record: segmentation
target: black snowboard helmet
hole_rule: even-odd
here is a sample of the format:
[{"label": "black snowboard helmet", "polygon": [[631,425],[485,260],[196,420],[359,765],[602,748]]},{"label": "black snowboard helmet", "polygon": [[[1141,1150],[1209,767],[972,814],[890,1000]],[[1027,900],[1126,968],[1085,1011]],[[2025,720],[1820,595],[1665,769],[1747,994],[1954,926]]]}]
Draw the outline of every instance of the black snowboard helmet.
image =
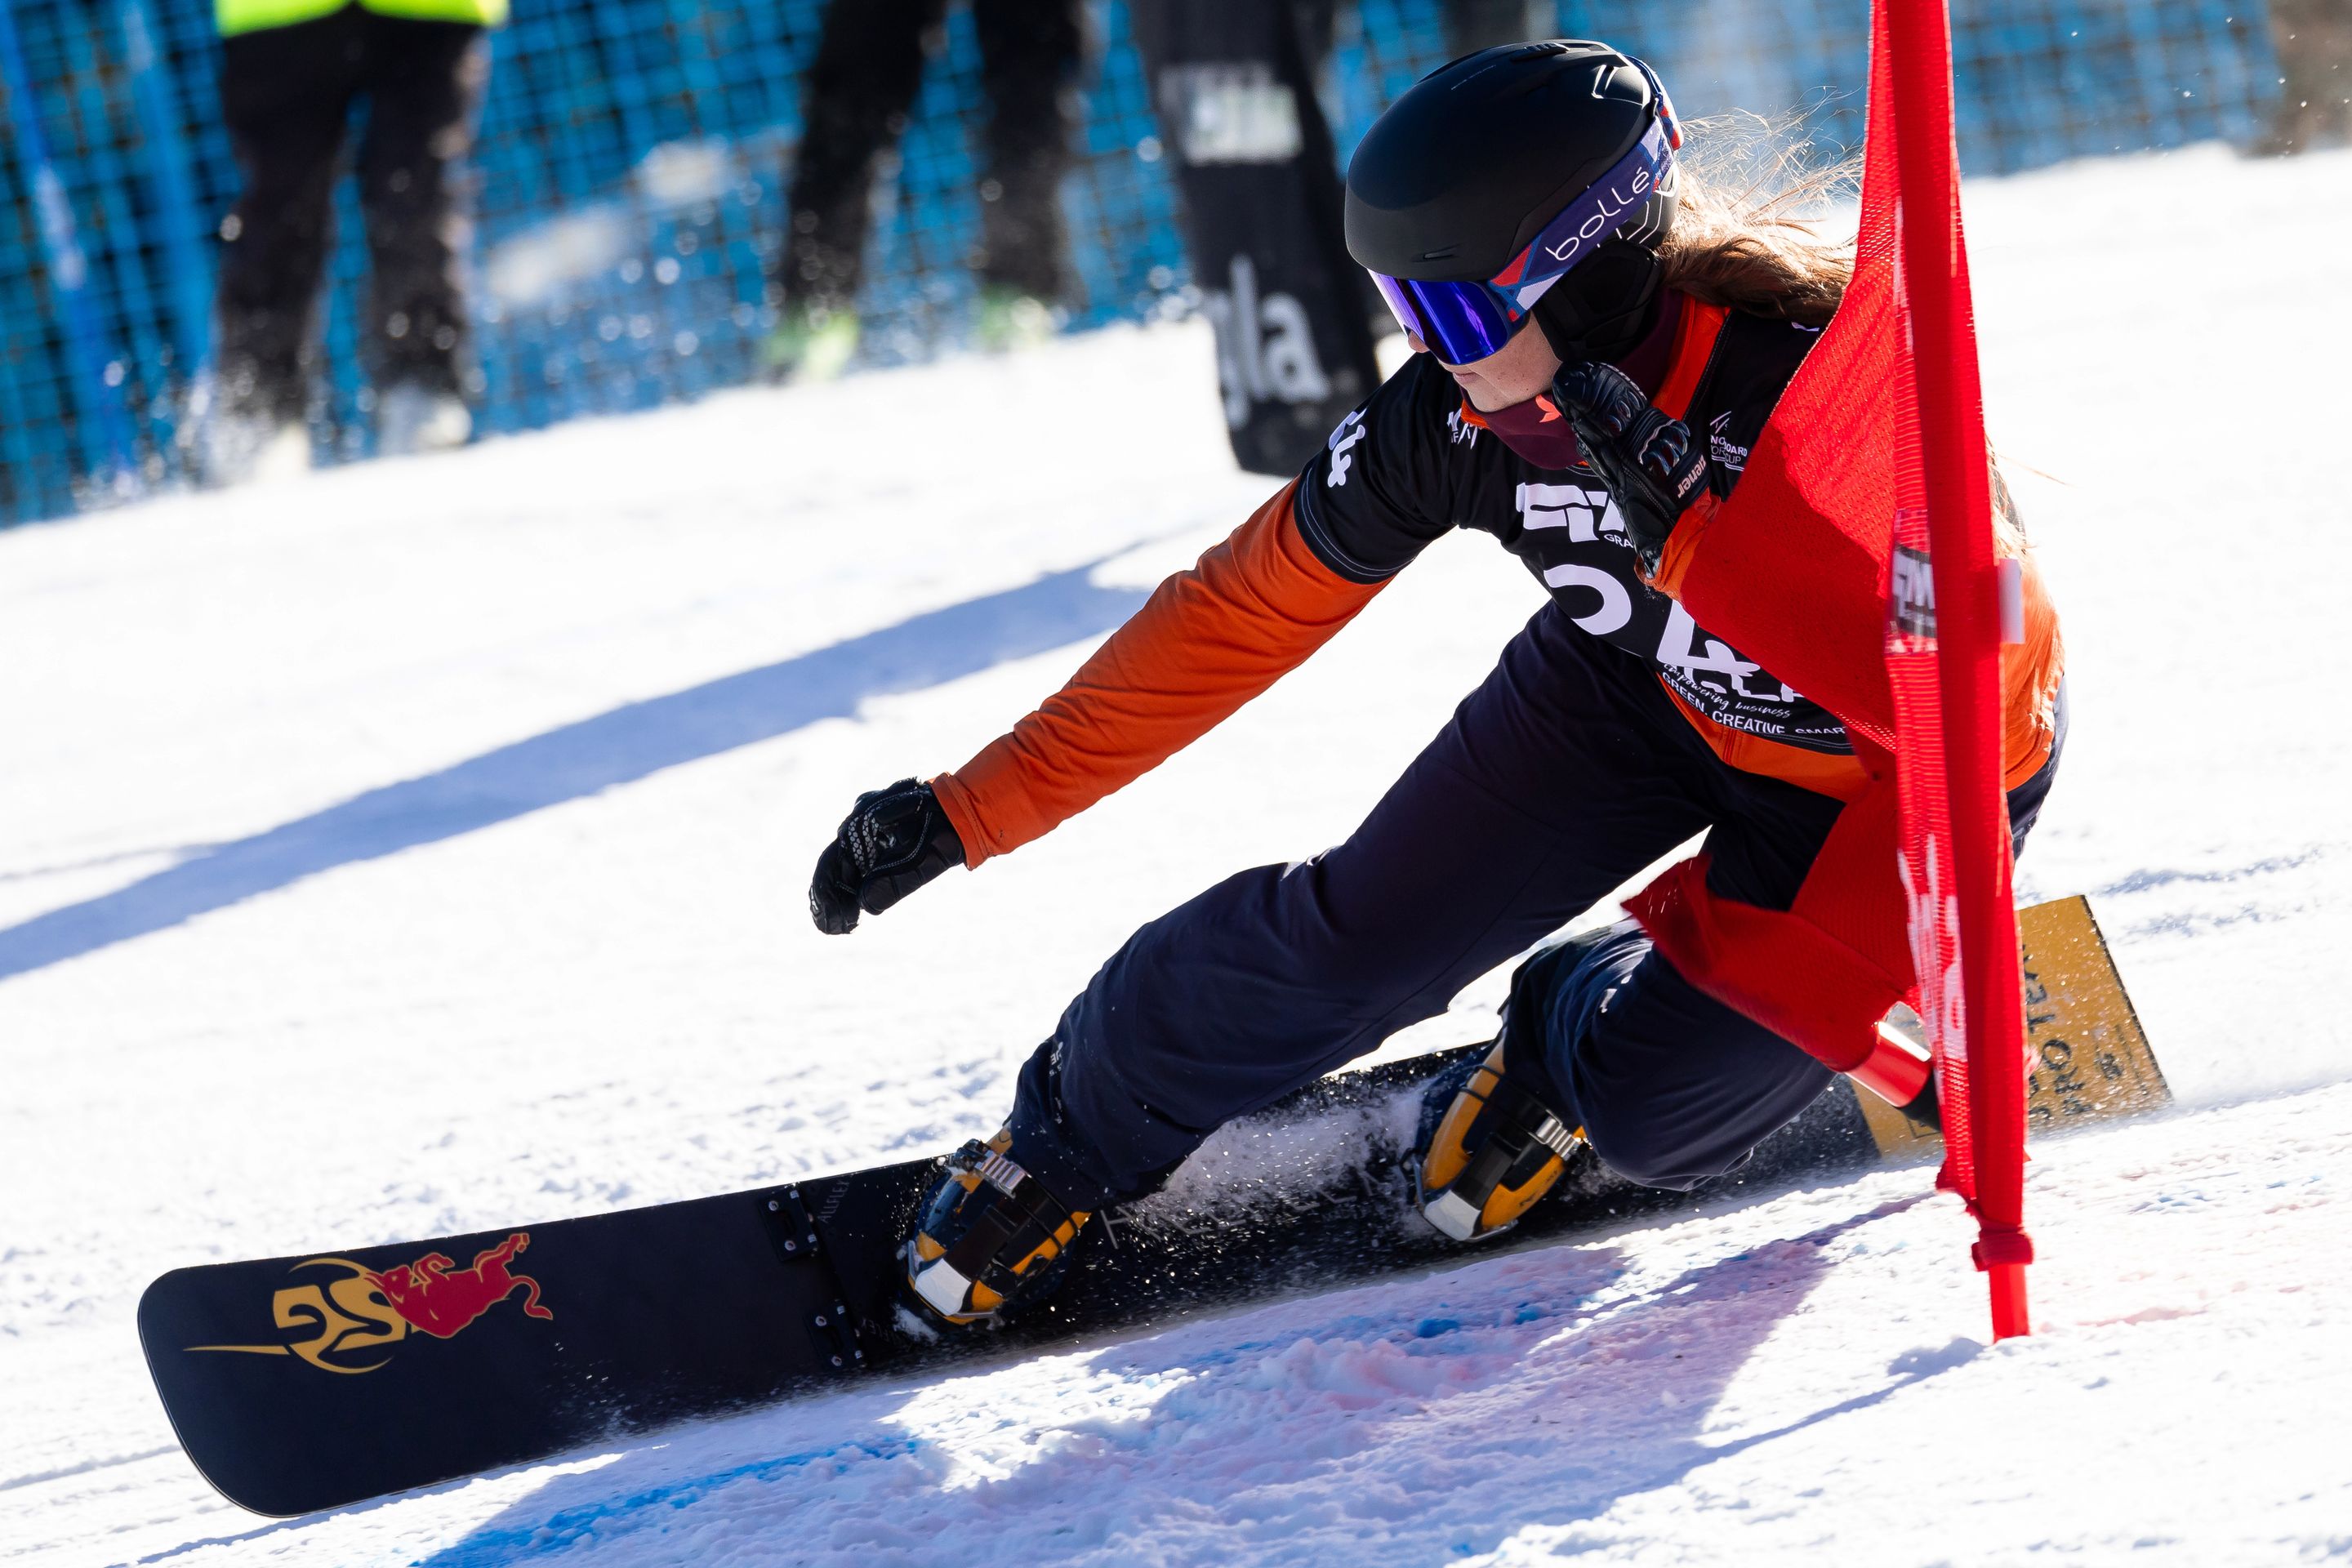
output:
[{"label": "black snowboard helmet", "polygon": [[1402,323],[1447,363],[1461,363],[1496,351],[1532,314],[1562,360],[1607,359],[1633,344],[1651,322],[1661,278],[1658,247],[1671,228],[1676,207],[1673,155],[1681,133],[1663,88],[1646,64],[1599,42],[1552,40],[1492,47],[1455,59],[1416,82],[1375,121],[1349,161],[1343,209],[1349,253],[1370,271]]}]

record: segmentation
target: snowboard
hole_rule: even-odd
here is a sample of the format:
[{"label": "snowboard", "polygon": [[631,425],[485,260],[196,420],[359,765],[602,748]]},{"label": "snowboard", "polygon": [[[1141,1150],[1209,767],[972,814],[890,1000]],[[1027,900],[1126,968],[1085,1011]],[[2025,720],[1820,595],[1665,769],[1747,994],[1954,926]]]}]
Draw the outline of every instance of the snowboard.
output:
[{"label": "snowboard", "polygon": [[[205,1479],[240,1507],[276,1517],[326,1510],[890,1371],[898,1374],[1412,1269],[1444,1266],[1935,1151],[1934,1136],[1842,1078],[1733,1174],[1686,1194],[1634,1187],[1586,1156],[1512,1232],[1473,1249],[1444,1240],[1412,1210],[1404,1165],[1429,1081],[1486,1047],[1473,1045],[1332,1076],[1219,1131],[1158,1194],[1104,1215],[1082,1235],[1066,1285],[1029,1317],[976,1332],[937,1329],[903,1304],[898,1251],[936,1163],[919,1160],[684,1202],[419,1242],[177,1269],[147,1289],[137,1319],[151,1373],[184,1450]],[[2038,1066],[2029,1083],[2037,1129],[2139,1110],[2168,1094],[2085,903],[2074,898],[2021,913],[2029,1027]]]}]

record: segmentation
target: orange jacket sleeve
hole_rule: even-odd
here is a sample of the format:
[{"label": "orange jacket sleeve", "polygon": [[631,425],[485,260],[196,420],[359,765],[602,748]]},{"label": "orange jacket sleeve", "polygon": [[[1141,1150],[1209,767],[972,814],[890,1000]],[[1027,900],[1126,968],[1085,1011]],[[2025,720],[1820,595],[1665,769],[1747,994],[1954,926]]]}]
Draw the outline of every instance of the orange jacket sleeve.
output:
[{"label": "orange jacket sleeve", "polygon": [[1293,513],[1294,480],[1191,569],[1163,581],[1145,605],[1108,640],[1055,695],[961,767],[930,781],[973,866],[1034,839],[1149,771],[1211,729],[1304,660],[1350,620],[1382,585],[1349,583],[1320,563],[1301,537]]}]

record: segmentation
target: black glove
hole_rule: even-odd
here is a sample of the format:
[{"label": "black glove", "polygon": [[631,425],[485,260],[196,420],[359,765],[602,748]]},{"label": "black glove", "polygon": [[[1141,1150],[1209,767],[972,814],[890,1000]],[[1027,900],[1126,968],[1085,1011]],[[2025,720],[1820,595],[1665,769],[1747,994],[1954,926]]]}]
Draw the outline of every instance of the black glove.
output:
[{"label": "black glove", "polygon": [[1646,574],[1655,571],[1668,538],[1680,517],[1705,489],[1706,460],[1687,426],[1654,408],[1634,381],[1611,363],[1589,361],[1563,368],[1554,381],[1551,396],[1575,432],[1584,460],[1599,474],[1614,497]]},{"label": "black glove", "polygon": [[846,934],[857,926],[860,910],[877,915],[950,867],[966,864],[965,849],[929,786],[908,777],[884,789],[861,795],[818,861],[809,891],[811,916],[819,930],[828,934]]}]

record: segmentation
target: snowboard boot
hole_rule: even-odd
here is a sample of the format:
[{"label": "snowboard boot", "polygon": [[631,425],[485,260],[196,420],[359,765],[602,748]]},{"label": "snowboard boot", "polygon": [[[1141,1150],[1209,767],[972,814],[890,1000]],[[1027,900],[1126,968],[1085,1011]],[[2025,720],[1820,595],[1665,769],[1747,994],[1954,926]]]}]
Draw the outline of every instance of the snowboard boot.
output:
[{"label": "snowboard boot", "polygon": [[378,456],[403,457],[458,449],[466,445],[473,433],[473,414],[458,394],[413,381],[402,381],[378,391],[375,416]]},{"label": "snowboard boot", "polygon": [[1465,1064],[1432,1083],[1423,1102],[1423,1123],[1413,1166],[1416,1205],[1437,1231],[1457,1241],[1474,1241],[1502,1234],[1556,1186],[1584,1138],[1507,1075],[1505,1043],[1498,1039],[1482,1061]]},{"label": "snowboard boot", "polygon": [[902,1247],[907,1291],[937,1319],[958,1327],[984,1322],[1026,1310],[1052,1293],[1067,1271],[1072,1243],[1091,1216],[1088,1211],[1070,1209],[1010,1156],[1010,1128],[1002,1130],[984,1144],[975,1140],[944,1160],[941,1173],[925,1198],[919,1226]]},{"label": "snowboard boot", "polygon": [[1045,302],[1015,289],[991,285],[982,290],[973,332],[974,342],[984,353],[1002,353],[1039,346],[1050,341],[1056,327],[1055,312]]},{"label": "snowboard boot", "polygon": [[250,483],[281,483],[309,471],[312,460],[310,431],[299,416],[204,406],[211,400],[199,393],[192,454],[202,484],[215,488]]},{"label": "snowboard boot", "polygon": [[770,381],[781,384],[794,381],[814,383],[830,382],[843,374],[856,356],[863,335],[861,320],[853,310],[802,306],[789,310],[767,340],[761,353]]}]

